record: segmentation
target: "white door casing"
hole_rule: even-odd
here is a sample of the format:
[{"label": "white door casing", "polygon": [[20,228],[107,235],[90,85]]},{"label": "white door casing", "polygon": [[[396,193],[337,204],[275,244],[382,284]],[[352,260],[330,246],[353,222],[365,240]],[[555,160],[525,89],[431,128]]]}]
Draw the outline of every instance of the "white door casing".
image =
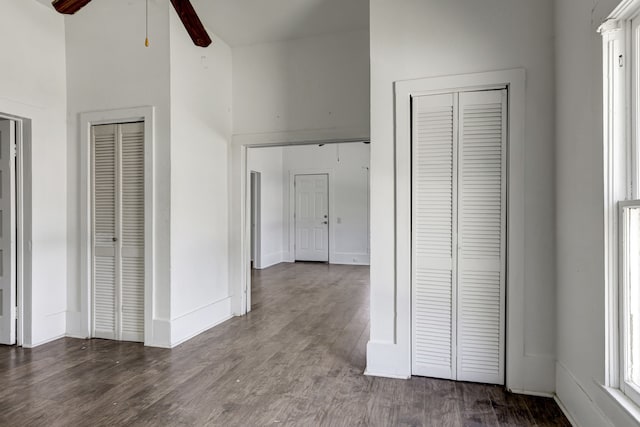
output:
[{"label": "white door casing", "polygon": [[412,227],[413,231],[412,256],[412,374],[499,384],[504,384],[505,328],[505,264],[506,176],[506,89],[419,96],[413,99]]},{"label": "white door casing", "polygon": [[15,199],[15,183],[16,133],[15,122],[10,120],[0,120],[0,127],[0,344],[11,345],[16,344],[16,254]]},{"label": "white door casing", "polygon": [[295,261],[310,261],[329,262],[329,237],[328,174],[311,174],[309,175],[295,175],[295,251]]},{"label": "white door casing", "polygon": [[125,124],[92,126],[92,155],[93,269],[93,336],[100,338],[133,341],[144,341],[144,300],[145,268],[144,257],[145,247],[144,186],[144,123],[129,123]]}]

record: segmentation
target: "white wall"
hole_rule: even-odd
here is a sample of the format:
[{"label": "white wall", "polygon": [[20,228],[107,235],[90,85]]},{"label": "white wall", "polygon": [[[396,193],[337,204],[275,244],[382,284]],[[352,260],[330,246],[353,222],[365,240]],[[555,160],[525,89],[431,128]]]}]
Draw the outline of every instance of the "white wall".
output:
[{"label": "white wall", "polygon": [[333,185],[329,195],[330,221],[329,228],[330,232],[329,259],[332,264],[369,264],[368,205],[368,179],[370,150],[369,145],[361,143],[350,143],[346,144],[327,144],[321,147],[317,145],[294,146],[284,147],[284,237],[286,254],[284,260],[295,261],[293,222],[291,207],[291,173],[313,172],[319,170],[330,170]]},{"label": "white wall", "polygon": [[369,140],[369,48],[367,31],[357,31],[279,42],[237,47],[233,49],[233,141],[231,149],[230,216],[230,278],[233,289],[233,311],[242,314],[241,304],[247,272],[243,262],[249,252],[243,224],[245,205],[241,195],[245,187],[246,146],[332,140]]},{"label": "white wall", "polygon": [[558,307],[557,348],[557,395],[580,426],[636,425],[620,407],[615,404],[599,386],[605,379],[605,296],[603,190],[602,84],[602,39],[596,29],[619,2],[615,0],[599,1],[563,0],[556,2],[556,56],[557,148],[557,303]]},{"label": "white wall", "polygon": [[171,100],[171,317],[172,321],[171,342],[175,345],[230,317],[228,266],[228,147],[231,137],[232,68],[230,47],[212,33],[210,35],[214,41],[208,48],[203,49],[194,45],[176,14],[171,10],[170,16]]},{"label": "white wall", "polygon": [[249,171],[260,172],[261,176],[260,190],[261,194],[260,201],[260,231],[261,235],[259,251],[260,251],[259,263],[254,264],[256,269],[263,269],[281,262],[285,260],[283,235],[285,231],[284,216],[283,157],[283,148],[278,147],[248,149],[247,167]]},{"label": "white wall", "polygon": [[[31,166],[31,176],[26,178],[32,185],[30,201],[32,206],[31,229],[31,241],[24,242],[26,250],[31,251],[32,265],[26,272],[25,306],[26,322],[31,318],[32,326],[24,331],[24,346],[31,347],[64,335],[66,330],[67,284],[67,216],[66,80],[64,19],[45,6],[32,1],[0,0],[0,40],[3,40],[0,61],[0,112],[31,119],[32,133],[32,149],[25,157],[26,164]],[[29,290],[29,275],[32,284]]]},{"label": "white wall", "polygon": [[[145,49],[144,43],[145,33],[140,19],[145,13],[145,3],[125,0],[114,0],[106,2],[93,2],[76,14],[65,18],[67,51],[68,109],[68,168],[67,172],[68,214],[67,218],[69,258],[67,266],[69,274],[68,289],[68,333],[75,336],[87,336],[88,332],[83,321],[82,288],[87,280],[80,276],[80,167],[80,144],[88,143],[80,134],[78,113],[143,106],[155,106],[155,195],[155,281],[154,322],[168,323],[170,316],[170,253],[169,249],[170,227],[170,143],[169,10],[168,4],[149,3],[150,36],[151,46]],[[166,330],[160,340],[166,344]]]},{"label": "white wall", "polygon": [[289,41],[237,47],[233,49],[234,80],[233,87],[234,116],[233,121],[234,134],[266,133],[324,129],[369,129],[369,87],[368,34],[365,30]]},{"label": "white wall", "polygon": [[368,350],[368,372],[390,375],[406,375],[410,370],[407,343],[396,342],[394,295],[394,165],[394,113],[393,82],[408,79],[479,72],[524,67],[527,73],[525,131],[525,254],[523,331],[524,347],[518,356],[523,365],[518,369],[519,378],[511,378],[525,391],[554,392],[555,335],[554,164],[553,130],[554,126],[553,11],[551,0],[481,0],[477,1],[409,0],[398,2],[370,0],[371,25],[371,213],[371,339]]}]

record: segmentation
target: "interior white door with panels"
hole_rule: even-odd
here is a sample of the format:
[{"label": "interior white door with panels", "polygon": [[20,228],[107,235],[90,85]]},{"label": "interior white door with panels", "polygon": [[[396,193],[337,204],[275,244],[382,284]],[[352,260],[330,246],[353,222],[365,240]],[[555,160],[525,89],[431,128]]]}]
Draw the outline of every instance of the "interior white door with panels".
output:
[{"label": "interior white door with panels", "polygon": [[294,179],[295,197],[295,260],[300,261],[310,261],[329,262],[329,230],[328,181],[328,174],[311,174],[309,175],[295,175]]},{"label": "interior white door with panels", "polygon": [[0,120],[0,344],[9,345],[16,345],[16,245],[15,192],[16,136],[15,122],[10,120]]},{"label": "interior white door with panels", "polygon": [[414,97],[413,101],[412,158],[412,302],[413,311],[412,332],[412,374],[460,380],[504,384],[505,324],[505,249],[506,193],[506,89]]},{"label": "interior white door with panels", "polygon": [[144,123],[128,123],[92,126],[92,185],[93,239],[93,335],[98,338],[132,341],[144,341],[144,213]]}]

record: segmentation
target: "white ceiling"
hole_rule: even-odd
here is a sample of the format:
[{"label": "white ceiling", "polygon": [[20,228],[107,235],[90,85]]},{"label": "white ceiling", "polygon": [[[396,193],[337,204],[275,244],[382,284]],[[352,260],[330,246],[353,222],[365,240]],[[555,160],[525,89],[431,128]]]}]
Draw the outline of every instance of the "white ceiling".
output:
[{"label": "white ceiling", "polygon": [[[235,46],[287,40],[333,33],[369,29],[369,0],[192,0],[193,5],[206,27],[231,46]],[[41,3],[51,7],[51,0],[36,0]],[[155,3],[168,0],[150,0]]]},{"label": "white ceiling", "polygon": [[365,30],[369,28],[369,0],[191,0],[206,27],[231,46],[236,46],[294,39],[325,34],[358,30]]}]

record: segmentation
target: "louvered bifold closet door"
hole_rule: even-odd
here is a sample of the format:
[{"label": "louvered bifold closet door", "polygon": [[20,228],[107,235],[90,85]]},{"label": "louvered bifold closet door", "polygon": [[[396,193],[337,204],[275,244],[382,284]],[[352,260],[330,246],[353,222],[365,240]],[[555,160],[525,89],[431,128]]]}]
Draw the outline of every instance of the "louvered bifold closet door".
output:
[{"label": "louvered bifold closet door", "polygon": [[506,159],[506,110],[507,94],[506,90],[459,93],[460,120],[459,133],[458,269],[458,313],[457,352],[458,380],[500,384],[504,384],[505,278]]},{"label": "louvered bifold closet door", "polygon": [[117,174],[117,125],[92,126],[93,159],[92,166],[93,175],[92,180],[93,186],[92,190],[93,234],[93,312],[94,338],[117,339],[117,332],[118,326],[116,322],[117,300],[116,272],[117,268],[117,243],[116,216],[117,208],[116,204]]},{"label": "louvered bifold closet door", "polygon": [[144,341],[144,335],[144,184],[144,123],[130,123],[113,125],[92,126],[93,180],[93,313],[94,337],[130,341]]},{"label": "louvered bifold closet door", "polygon": [[455,294],[455,276],[456,206],[457,102],[454,94],[413,97],[412,118],[412,231],[412,309],[413,315],[412,330],[412,374],[451,379],[455,379]]},{"label": "louvered bifold closet door", "polygon": [[121,287],[121,335],[120,339],[128,341],[144,341],[144,335],[144,123],[130,123],[121,125],[121,275],[120,279]]}]

